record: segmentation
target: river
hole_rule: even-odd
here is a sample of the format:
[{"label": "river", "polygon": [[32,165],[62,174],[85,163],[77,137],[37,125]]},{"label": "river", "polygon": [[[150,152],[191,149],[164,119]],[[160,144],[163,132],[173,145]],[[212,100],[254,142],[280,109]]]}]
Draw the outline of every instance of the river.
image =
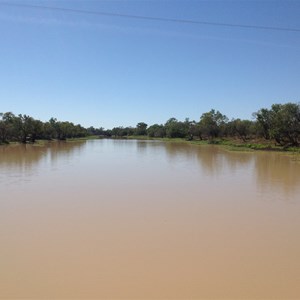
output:
[{"label": "river", "polygon": [[231,152],[217,146],[198,146],[171,142],[122,140],[103,140],[73,142],[53,142],[42,146],[22,145],[0,146],[0,299],[227,299],[300,299],[300,163],[296,156],[270,152]]}]

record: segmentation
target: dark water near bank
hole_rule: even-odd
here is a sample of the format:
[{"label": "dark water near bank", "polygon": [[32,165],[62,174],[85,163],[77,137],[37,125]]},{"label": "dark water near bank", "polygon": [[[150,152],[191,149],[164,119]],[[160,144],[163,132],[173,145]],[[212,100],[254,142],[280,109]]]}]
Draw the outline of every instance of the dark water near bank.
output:
[{"label": "dark water near bank", "polygon": [[93,140],[84,142],[53,143],[42,146],[18,145],[0,147],[0,299],[24,298],[37,299],[99,299],[103,298],[154,299],[300,299],[300,163],[294,157],[276,153],[262,152],[249,153],[229,152],[218,147],[144,141],[108,140]]}]

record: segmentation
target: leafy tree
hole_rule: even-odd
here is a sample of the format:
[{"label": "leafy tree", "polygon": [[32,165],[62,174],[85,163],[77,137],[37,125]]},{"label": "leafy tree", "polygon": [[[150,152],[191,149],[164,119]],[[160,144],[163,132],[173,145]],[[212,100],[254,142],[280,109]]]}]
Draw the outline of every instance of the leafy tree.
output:
[{"label": "leafy tree", "polygon": [[163,125],[155,124],[151,126],[147,129],[147,133],[149,137],[151,137],[162,138],[166,136],[166,132],[164,127]]},{"label": "leafy tree", "polygon": [[245,142],[254,132],[254,124],[252,121],[248,120],[247,120],[236,119],[229,122],[226,127],[227,129],[227,133],[231,136],[236,136],[241,139]]},{"label": "leafy tree", "polygon": [[123,129],[125,128],[121,126],[119,127],[115,127],[111,130],[112,136],[119,137],[123,137],[127,135],[127,133],[126,129]]},{"label": "leafy tree", "polygon": [[85,130],[87,130],[87,134],[89,135],[93,135],[106,136],[107,134],[106,129],[105,131],[103,127],[98,128],[94,128],[93,126],[90,127]]},{"label": "leafy tree", "polygon": [[9,112],[5,113],[0,113],[0,143],[6,143],[13,138],[13,122],[15,117],[13,113]]},{"label": "leafy tree", "polygon": [[131,136],[135,134],[135,128],[131,127],[126,127],[122,130],[124,130],[124,135],[129,136]]},{"label": "leafy tree", "polygon": [[264,109],[261,109],[257,112],[252,115],[255,117],[256,117],[258,128],[259,133],[261,133],[264,138],[268,140],[270,139],[270,135],[271,121],[272,118],[271,113],[272,112],[267,109],[263,108]]},{"label": "leafy tree", "polygon": [[228,118],[224,115],[219,112],[213,109],[210,111],[202,114],[199,124],[199,128],[202,134],[206,136],[210,139],[218,138],[221,134],[223,130],[224,132],[226,122],[228,122]]},{"label": "leafy tree", "polygon": [[33,144],[37,139],[43,138],[43,134],[44,124],[39,120],[32,120],[30,136],[30,140]]},{"label": "leafy tree", "polygon": [[52,123],[50,118],[50,121],[46,122],[43,124],[42,137],[47,140],[55,139],[56,137],[56,131],[54,126],[53,125],[53,121]]},{"label": "leafy tree", "polygon": [[146,135],[147,133],[147,126],[148,126],[147,124],[143,122],[139,122],[136,126],[135,133],[135,135]]},{"label": "leafy tree", "polygon": [[13,127],[14,133],[17,138],[17,140],[23,143],[26,143],[30,138],[33,130],[33,126],[34,120],[33,118],[27,115],[25,115],[19,114],[18,116],[13,118]]},{"label": "leafy tree", "polygon": [[189,130],[189,124],[186,122],[181,122],[179,121],[175,118],[170,118],[165,124],[166,136],[169,138],[184,138],[188,136]]},{"label": "leafy tree", "polygon": [[280,104],[276,104],[272,105],[271,112],[270,111],[271,117],[271,121],[270,136],[276,140],[276,142],[283,146],[299,146],[300,140],[300,104],[287,103],[282,105]]},{"label": "leafy tree", "polygon": [[116,127],[111,130],[105,130],[101,127],[97,129],[93,127],[86,129],[79,124],[75,125],[74,123],[66,121],[59,121],[55,118],[51,118],[48,122],[43,122],[35,119],[27,115],[20,114],[16,116],[12,112],[0,113],[0,143],[6,143],[10,141],[18,141],[23,143],[30,142],[34,142],[38,139],[55,139],[62,140],[75,137],[82,137],[88,135],[94,135],[122,137],[133,135],[146,135],[153,137],[185,138],[192,139],[196,137],[200,139],[206,138],[213,139],[219,137],[237,137],[245,141],[253,136],[259,136],[268,139],[275,140],[278,145],[285,146],[300,146],[300,104],[292,103],[284,104],[273,104],[271,109],[262,108],[257,112],[253,114],[257,120],[253,121],[237,119],[229,121],[226,116],[213,109],[210,111],[202,114],[199,122],[191,121],[187,118],[182,122],[175,118],[171,118],[163,125],[155,124],[149,127],[146,123],[142,122],[138,123],[135,128],[131,127]]},{"label": "leafy tree", "polygon": [[199,130],[198,125],[195,120],[191,121],[190,122],[189,118],[186,118],[184,122],[186,127],[188,130],[187,135],[188,133],[188,139],[193,141],[194,137],[199,137]]},{"label": "leafy tree", "polygon": [[299,146],[300,140],[300,105],[293,103],[287,103],[285,104],[273,104],[270,110],[264,108],[255,113],[256,118],[259,125],[259,129],[263,131],[263,136],[267,139],[273,138],[279,145],[286,146]]}]

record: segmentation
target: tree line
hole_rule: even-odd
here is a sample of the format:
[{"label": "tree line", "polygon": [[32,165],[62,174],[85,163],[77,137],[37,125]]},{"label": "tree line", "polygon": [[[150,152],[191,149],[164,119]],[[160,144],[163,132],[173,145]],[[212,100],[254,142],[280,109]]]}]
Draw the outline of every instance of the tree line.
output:
[{"label": "tree line", "polygon": [[7,143],[13,141],[24,143],[30,142],[33,143],[38,139],[49,140],[55,139],[60,140],[65,140],[68,138],[74,138],[87,136],[89,131],[80,125],[75,125],[71,122],[65,121],[59,121],[55,118],[51,118],[48,122],[44,122],[37,120],[30,116],[23,114],[15,115],[11,112],[7,112],[5,113],[0,113],[0,143]]},{"label": "tree line", "polygon": [[198,121],[192,121],[187,118],[183,121],[180,121],[175,118],[171,118],[164,124],[154,124],[150,126],[144,122],[140,122],[134,127],[115,127],[111,129],[97,128],[92,127],[84,128],[80,124],[76,125],[71,122],[66,121],[62,122],[52,117],[48,122],[43,122],[26,115],[15,115],[10,112],[4,113],[0,113],[0,143],[6,143],[11,141],[15,141],[25,143],[30,142],[34,142],[38,139],[53,140],[51,139],[63,140],[70,138],[75,138],[93,135],[104,137],[117,137],[140,136],[156,138],[184,138],[190,140],[208,140],[212,142],[218,139],[238,139],[244,142],[251,139],[263,139],[269,141],[273,141],[277,144],[284,147],[293,146],[299,147],[300,143],[300,103],[288,103],[284,104],[273,104],[270,109],[262,108],[253,114],[253,120],[230,119],[219,111],[213,109],[208,112],[203,113]]},{"label": "tree line", "polygon": [[149,126],[143,122],[138,123],[135,127],[116,127],[102,133],[107,136],[122,137],[137,135],[142,135],[155,138],[184,138],[190,140],[198,139],[201,140],[208,140],[212,142],[219,138],[230,138],[239,139],[244,142],[251,139],[255,139],[274,140],[278,145],[286,147],[289,146],[294,146],[298,147],[300,144],[300,103],[287,103],[285,104],[273,104],[270,109],[263,108],[253,114],[253,120],[231,119],[230,121],[227,116],[218,111],[213,109],[202,114],[198,122],[192,121],[187,118],[183,121],[179,121],[175,118],[171,118],[164,124],[156,124]]}]

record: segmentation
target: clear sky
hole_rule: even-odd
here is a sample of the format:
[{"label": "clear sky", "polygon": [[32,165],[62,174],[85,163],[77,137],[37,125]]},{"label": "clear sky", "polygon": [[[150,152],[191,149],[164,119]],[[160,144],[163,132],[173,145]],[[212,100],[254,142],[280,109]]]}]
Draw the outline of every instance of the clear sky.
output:
[{"label": "clear sky", "polygon": [[[231,118],[242,118],[251,119],[252,113],[263,107],[269,107],[274,103],[300,102],[300,32],[274,31],[192,24],[174,23],[75,13],[0,5],[0,112],[12,111],[16,114],[23,113],[44,121],[54,117],[88,126],[111,128],[115,126],[135,126],[140,120],[148,124],[163,123],[172,116],[182,121],[185,117],[198,121],[202,113],[214,108]],[[76,0],[60,1],[21,1],[9,0],[5,2],[70,8],[83,10],[202,21],[280,27],[300,28],[300,1],[196,1],[188,0],[126,1],[80,1]]]}]

